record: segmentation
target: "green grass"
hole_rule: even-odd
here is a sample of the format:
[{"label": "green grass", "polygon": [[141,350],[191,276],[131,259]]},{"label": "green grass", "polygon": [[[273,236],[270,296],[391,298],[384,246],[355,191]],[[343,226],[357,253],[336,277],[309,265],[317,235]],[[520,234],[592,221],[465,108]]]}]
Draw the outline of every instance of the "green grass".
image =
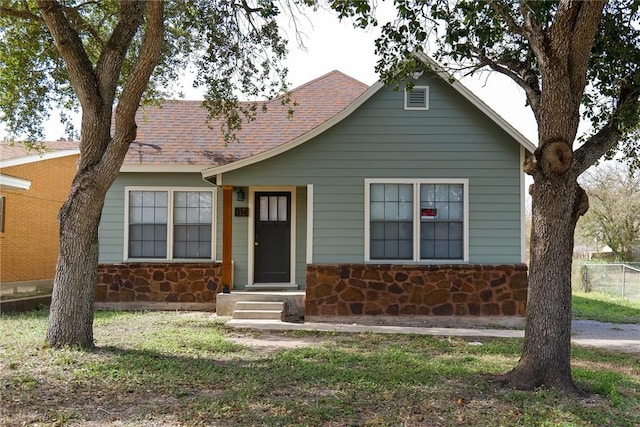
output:
[{"label": "green grass", "polygon": [[[574,349],[574,376],[579,386],[591,393],[589,399],[571,399],[546,390],[524,392],[502,389],[493,379],[516,365],[523,343],[517,339],[472,339],[484,345],[471,347],[465,339],[405,335],[290,332],[231,331],[205,313],[135,313],[97,312],[94,327],[97,350],[88,352],[75,349],[53,350],[43,345],[48,313],[41,311],[18,315],[0,315],[0,377],[1,425],[68,425],[259,426],[461,426],[634,426],[640,424],[640,363],[637,356],[580,348]],[[265,345],[278,340],[293,341],[301,346],[293,348],[250,346],[256,340]]]},{"label": "green grass", "polygon": [[598,293],[584,293],[574,292],[573,297],[573,319],[595,320],[603,322],[620,323],[640,323],[640,303],[630,301]]}]

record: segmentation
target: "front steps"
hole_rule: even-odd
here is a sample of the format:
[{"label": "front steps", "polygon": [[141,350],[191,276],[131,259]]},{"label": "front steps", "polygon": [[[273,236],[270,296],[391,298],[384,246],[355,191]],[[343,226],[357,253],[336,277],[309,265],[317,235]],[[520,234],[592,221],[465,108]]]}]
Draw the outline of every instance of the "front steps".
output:
[{"label": "front steps", "polygon": [[305,291],[233,291],[230,293],[218,293],[216,299],[216,312],[218,316],[228,316],[234,319],[279,321],[292,322],[300,322],[304,320],[305,314]]},{"label": "front steps", "polygon": [[284,321],[284,302],[258,301],[238,301],[231,317],[234,319],[269,320],[273,320]]}]

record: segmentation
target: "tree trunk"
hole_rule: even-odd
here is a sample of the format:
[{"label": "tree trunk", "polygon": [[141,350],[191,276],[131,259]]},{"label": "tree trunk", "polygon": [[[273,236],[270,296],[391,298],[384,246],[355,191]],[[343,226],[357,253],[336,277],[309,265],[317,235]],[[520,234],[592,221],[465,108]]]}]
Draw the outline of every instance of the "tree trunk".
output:
[{"label": "tree trunk", "polygon": [[86,171],[79,171],[75,178],[68,198],[61,209],[59,216],[60,227],[59,242],[60,249],[54,282],[49,323],[46,340],[52,347],[77,346],[85,348],[93,348],[93,311],[99,250],[98,237],[98,227],[107,190],[114,179],[109,176],[96,179],[96,174],[90,167]]},{"label": "tree trunk", "polygon": [[522,356],[517,366],[502,378],[506,383],[515,388],[529,390],[542,386],[546,386],[574,394],[580,394],[572,379],[570,358],[571,346],[571,304],[572,300],[571,273],[573,246],[573,235],[578,216],[576,214],[582,193],[573,177],[567,174],[560,177],[536,181],[532,194],[533,224],[532,222],[529,286],[524,346]]}]

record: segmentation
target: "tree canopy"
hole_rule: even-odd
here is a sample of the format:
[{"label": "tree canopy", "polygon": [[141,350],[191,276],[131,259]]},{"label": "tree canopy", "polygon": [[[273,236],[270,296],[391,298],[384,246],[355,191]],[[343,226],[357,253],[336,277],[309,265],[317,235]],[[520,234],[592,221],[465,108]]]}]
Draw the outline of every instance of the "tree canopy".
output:
[{"label": "tree canopy", "polygon": [[[43,126],[52,111],[60,111],[67,124],[71,126],[70,115],[79,111],[81,104],[68,65],[47,26],[42,11],[46,4],[65,18],[56,24],[77,35],[86,72],[104,75],[111,72],[115,77],[114,101],[118,102],[126,83],[132,78],[148,24],[140,14],[146,2],[108,1],[93,2],[82,0],[59,2],[37,2],[17,0],[0,0],[0,119],[11,137],[36,141],[43,139]],[[245,114],[252,114],[249,109],[241,110],[237,102],[240,95],[249,99],[273,95],[286,90],[286,69],[280,64],[286,53],[286,41],[281,35],[275,19],[281,11],[275,2],[242,2],[196,0],[187,2],[167,2],[163,7],[163,30],[161,54],[145,89],[143,99],[151,102],[177,93],[176,84],[188,69],[196,75],[194,84],[206,89],[206,102],[213,115],[225,115],[233,129]],[[122,65],[113,69],[111,53],[117,48],[122,49]],[[68,127],[69,134],[77,134],[72,128]]]}]

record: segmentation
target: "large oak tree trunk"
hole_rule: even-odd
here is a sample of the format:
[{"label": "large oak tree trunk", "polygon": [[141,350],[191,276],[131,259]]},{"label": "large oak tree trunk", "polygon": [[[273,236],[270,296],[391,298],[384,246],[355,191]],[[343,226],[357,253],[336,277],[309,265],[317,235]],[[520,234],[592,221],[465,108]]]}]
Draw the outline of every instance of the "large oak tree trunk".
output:
[{"label": "large oak tree trunk", "polygon": [[95,286],[97,282],[98,244],[98,227],[105,193],[94,188],[88,189],[81,184],[82,179],[80,175],[74,182],[73,189],[60,214],[60,250],[54,284],[49,324],[46,340],[55,347],[70,345],[78,345],[85,348],[94,347],[93,332],[93,309]]},{"label": "large oak tree trunk", "polygon": [[540,386],[547,386],[573,394],[580,394],[571,377],[571,304],[572,300],[571,271],[573,248],[573,236],[583,193],[573,178],[568,176],[564,176],[545,180],[536,181],[532,196],[532,204],[533,216],[531,236],[530,283],[526,319],[526,331],[522,356],[517,366],[504,377],[505,381],[515,388],[530,390]]}]

